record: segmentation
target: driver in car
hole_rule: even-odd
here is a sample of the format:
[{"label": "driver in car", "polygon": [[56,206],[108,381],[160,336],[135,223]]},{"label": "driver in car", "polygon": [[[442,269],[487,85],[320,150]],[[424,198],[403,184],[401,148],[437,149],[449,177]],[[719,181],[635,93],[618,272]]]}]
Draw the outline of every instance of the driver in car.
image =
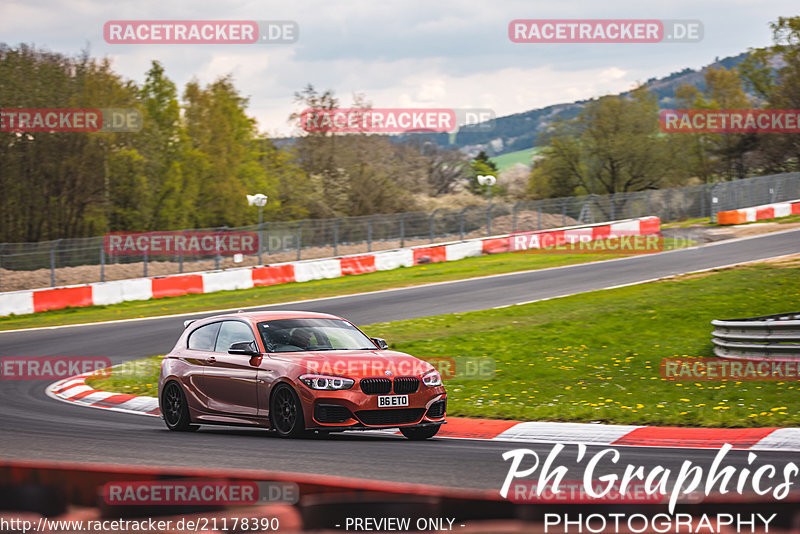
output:
[{"label": "driver in car", "polygon": [[300,328],[296,328],[292,333],[290,340],[290,344],[298,347],[306,351],[311,344],[312,336],[310,331],[306,329]]}]

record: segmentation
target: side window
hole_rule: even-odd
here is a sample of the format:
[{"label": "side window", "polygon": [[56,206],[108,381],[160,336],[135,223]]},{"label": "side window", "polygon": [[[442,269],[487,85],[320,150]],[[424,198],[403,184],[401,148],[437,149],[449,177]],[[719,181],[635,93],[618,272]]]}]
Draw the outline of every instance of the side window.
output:
[{"label": "side window", "polygon": [[220,328],[220,323],[218,322],[200,327],[190,334],[188,341],[188,348],[194,350],[213,351],[218,332]]},{"label": "side window", "polygon": [[223,321],[219,334],[217,338],[215,352],[220,352],[227,353],[231,344],[244,341],[256,341],[251,329],[247,324],[237,321]]}]

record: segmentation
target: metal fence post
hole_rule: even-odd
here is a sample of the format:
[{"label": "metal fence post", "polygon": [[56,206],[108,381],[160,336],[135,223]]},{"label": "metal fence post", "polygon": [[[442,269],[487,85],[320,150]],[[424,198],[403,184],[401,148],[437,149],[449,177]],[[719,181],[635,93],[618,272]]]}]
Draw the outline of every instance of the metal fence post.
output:
[{"label": "metal fence post", "polygon": [[56,283],[55,282],[55,265],[56,259],[55,252],[58,245],[63,239],[57,239],[51,248],[50,253],[50,259],[51,281],[51,287],[55,287]]},{"label": "metal fence post", "polygon": [[434,221],[435,215],[438,210],[439,209],[434,209],[431,213],[429,220],[429,227],[430,241],[432,244],[435,240],[435,238],[434,231],[435,233],[434,225]]},{"label": "metal fence post", "polygon": [[562,200],[562,226],[566,226],[566,214],[567,200],[566,198]]},{"label": "metal fence post", "polygon": [[367,242],[368,252],[371,252],[372,239],[373,229],[373,220],[376,215],[371,215],[367,222]]},{"label": "metal fence post", "polygon": [[105,280],[105,251],[104,247],[101,242],[100,251],[100,282],[104,282]]},{"label": "metal fence post", "polygon": [[[2,278],[1,274],[2,270],[2,261],[3,259],[2,250],[6,247],[7,243],[3,243],[1,244],[0,245],[0,279]],[[0,286],[1,288],[1,284]]]},{"label": "metal fence post", "polygon": [[585,197],[584,202],[579,216],[578,223],[586,223],[589,217],[585,217],[588,213],[588,205],[595,195],[590,194]]},{"label": "metal fence post", "polygon": [[651,216],[651,200],[652,190],[648,190],[646,193],[646,211],[645,215],[649,216],[650,214]]},{"label": "metal fence post", "polygon": [[702,218],[705,216],[705,198],[707,186],[701,186],[702,188],[700,191],[699,197],[700,207],[699,213],[699,217]]},{"label": "metal fence post", "polygon": [[460,211],[459,216],[459,230],[460,240],[464,240],[465,223],[464,219],[465,213],[469,207],[465,207]]},{"label": "metal fence post", "polygon": [[334,257],[338,256],[338,252],[339,230],[339,224],[342,218],[338,218],[334,220],[334,247],[333,245],[334,252]]},{"label": "metal fence post", "polygon": [[670,221],[670,203],[671,199],[670,190],[666,188],[665,195],[665,221]]},{"label": "metal fence post", "polygon": [[610,204],[610,218],[612,221],[615,220],[616,214],[615,198],[615,194],[611,193],[609,196]]},{"label": "metal fence post", "polygon": [[[270,223],[268,220],[265,224],[265,239],[266,245],[265,250],[268,257],[272,254],[271,239],[271,234]],[[285,238],[281,237],[279,240],[279,250],[282,252],[286,248],[285,244]]]},{"label": "metal fence post", "polygon": [[147,277],[148,275],[148,254],[146,251],[143,256],[143,277]]},{"label": "metal fence post", "polygon": [[[220,269],[220,265],[221,257],[219,251],[220,250],[217,250],[215,256],[215,269],[219,270]],[[226,226],[222,226],[224,227],[219,227],[215,230],[218,232],[224,231],[228,227]]]},{"label": "metal fence post", "polygon": [[262,255],[263,230],[263,222],[259,223],[258,230],[258,264],[263,266]]},{"label": "metal fence post", "polygon": [[539,200],[537,204],[537,230],[541,230],[542,222],[542,200]]},{"label": "metal fence post", "polygon": [[298,262],[301,258],[302,238],[302,228],[306,221],[307,220],[303,220],[299,222],[297,229],[297,258]]},{"label": "metal fence post", "polygon": [[712,223],[716,222],[716,216],[718,204],[718,198],[715,191],[717,188],[717,184],[712,184],[710,188],[709,218]]},{"label": "metal fence post", "polygon": [[408,212],[404,212],[401,216],[400,223],[400,248],[404,248],[405,240],[405,218]]},{"label": "metal fence post", "polygon": [[517,226],[517,215],[518,207],[521,202],[522,201],[519,201],[514,204],[513,208],[512,225],[512,233],[516,232]]},{"label": "metal fence post", "polygon": [[487,236],[491,236],[491,212],[494,206],[494,204],[489,204],[487,207],[486,211],[487,223]]}]

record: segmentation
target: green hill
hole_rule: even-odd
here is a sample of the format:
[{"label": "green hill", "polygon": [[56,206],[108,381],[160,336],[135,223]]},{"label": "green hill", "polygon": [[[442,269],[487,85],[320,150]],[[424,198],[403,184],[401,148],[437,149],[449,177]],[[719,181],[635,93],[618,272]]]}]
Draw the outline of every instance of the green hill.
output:
[{"label": "green hill", "polygon": [[531,158],[540,151],[540,147],[533,147],[531,148],[517,151],[504,154],[490,158],[497,166],[499,171],[502,172],[510,168],[516,164],[521,163],[529,167],[532,163]]}]

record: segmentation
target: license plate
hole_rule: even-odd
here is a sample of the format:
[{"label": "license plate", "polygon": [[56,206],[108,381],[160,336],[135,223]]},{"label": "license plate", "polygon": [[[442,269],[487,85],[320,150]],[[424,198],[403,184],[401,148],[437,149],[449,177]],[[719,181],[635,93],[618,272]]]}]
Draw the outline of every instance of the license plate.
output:
[{"label": "license plate", "polygon": [[378,396],[378,408],[401,407],[408,407],[408,395],[388,395],[386,396]]}]

